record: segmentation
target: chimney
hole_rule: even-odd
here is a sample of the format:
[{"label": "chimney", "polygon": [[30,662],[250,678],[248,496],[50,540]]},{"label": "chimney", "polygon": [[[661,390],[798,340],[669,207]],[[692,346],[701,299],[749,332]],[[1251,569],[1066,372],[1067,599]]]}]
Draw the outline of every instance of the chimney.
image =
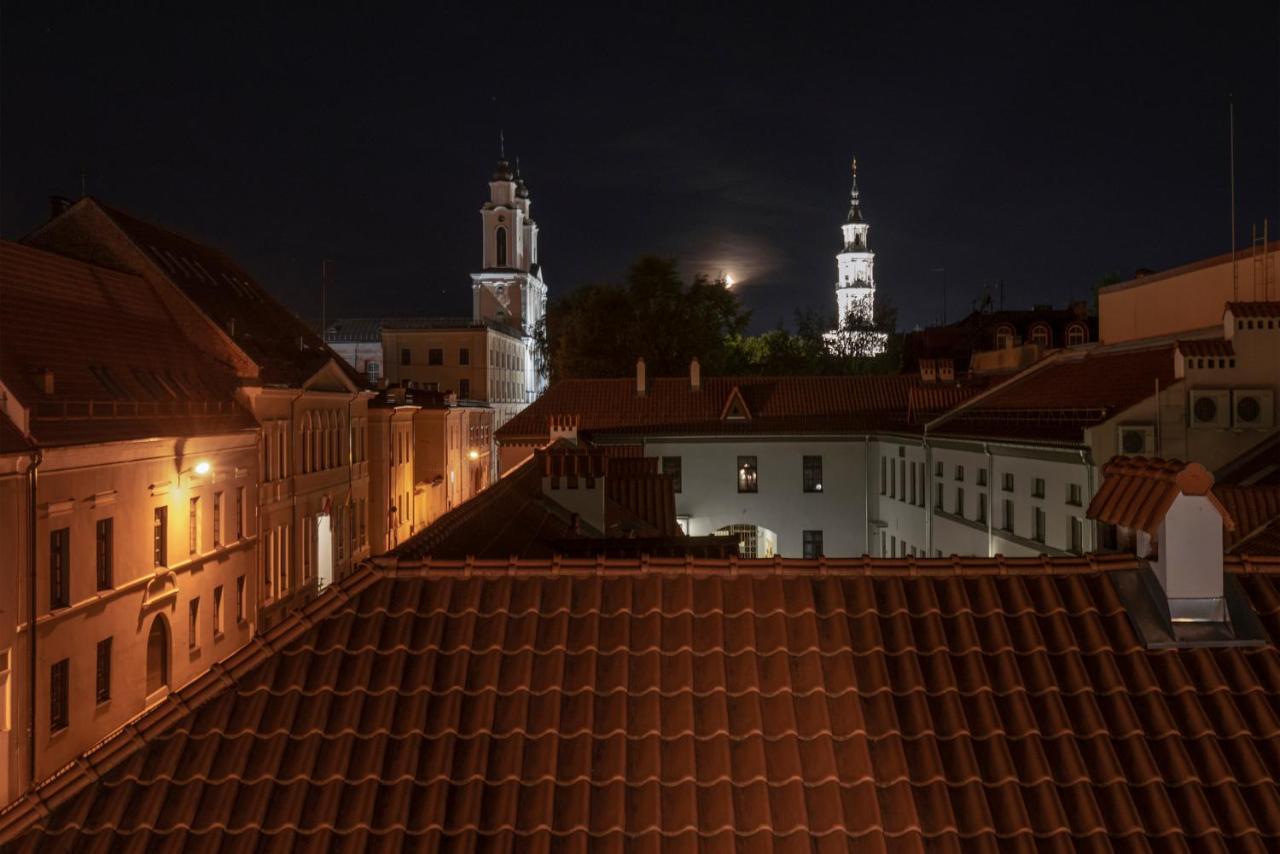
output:
[{"label": "chimney", "polygon": [[646,395],[647,387],[645,361],[643,357],[638,357],[636,364],[636,389],[637,395],[642,397]]},{"label": "chimney", "polygon": [[73,203],[69,198],[57,195],[52,195],[49,197],[50,209],[50,219],[56,218],[70,208]]},{"label": "chimney", "polygon": [[542,495],[556,504],[571,517],[576,515],[582,524],[596,531],[605,531],[607,510],[605,483],[607,472],[607,460],[603,453],[577,448],[556,447],[538,451],[543,470]]},{"label": "chimney", "polygon": [[578,433],[581,417],[577,415],[550,415],[549,420],[549,441],[553,443],[561,439],[568,441],[576,445],[578,441]]},{"label": "chimney", "polygon": [[42,386],[44,394],[52,396],[55,392],[55,380],[54,371],[50,368],[45,368],[42,373]]},{"label": "chimney", "polygon": [[699,391],[701,386],[701,379],[700,364],[698,359],[695,355],[691,360],[690,365],[690,386],[692,391]]}]

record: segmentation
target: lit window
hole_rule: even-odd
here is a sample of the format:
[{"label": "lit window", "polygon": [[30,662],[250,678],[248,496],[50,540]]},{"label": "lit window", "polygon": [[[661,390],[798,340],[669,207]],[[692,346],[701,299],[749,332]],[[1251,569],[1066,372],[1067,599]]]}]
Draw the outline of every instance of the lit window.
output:
[{"label": "lit window", "polygon": [[111,589],[113,582],[112,560],[113,556],[113,519],[109,517],[99,520],[96,524],[96,570],[97,590]]},{"label": "lit window", "polygon": [[199,546],[199,497],[194,497],[189,500],[189,554],[193,555],[197,553]]},{"label": "lit window", "polygon": [[754,493],[758,492],[757,456],[738,456],[737,461],[737,492],[742,493]]},{"label": "lit window", "polygon": [[999,327],[996,332],[995,341],[996,349],[1006,349],[1014,346],[1015,340],[1014,331],[1012,327],[1006,324]]},{"label": "lit window", "polygon": [[153,537],[153,561],[155,566],[167,566],[167,506],[155,507],[154,514]]}]

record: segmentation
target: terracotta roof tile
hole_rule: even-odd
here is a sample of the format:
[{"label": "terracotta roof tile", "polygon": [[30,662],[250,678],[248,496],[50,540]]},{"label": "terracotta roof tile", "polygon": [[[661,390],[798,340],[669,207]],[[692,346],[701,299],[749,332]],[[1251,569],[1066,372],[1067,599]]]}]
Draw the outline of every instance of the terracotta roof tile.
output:
[{"label": "terracotta roof tile", "polygon": [[[1113,575],[1139,566],[1131,557],[1057,559],[745,561],[458,561],[361,569],[227,662],[205,684],[180,691],[49,785],[0,814],[0,841],[16,850],[229,847],[602,848],[672,850],[940,850],[1168,848],[1275,849],[1280,843],[1280,653],[1274,641],[1255,647],[1151,651],[1137,642],[1113,587]],[[1280,562],[1228,560],[1257,612],[1273,629],[1280,626]]]},{"label": "terracotta roof tile", "polygon": [[1280,318],[1280,301],[1254,301],[1250,302],[1227,302],[1227,308],[1237,318]]},{"label": "terracotta roof tile", "polygon": [[1225,529],[1230,532],[1236,529],[1236,523],[1213,491],[1213,476],[1199,464],[1133,456],[1116,456],[1103,467],[1104,481],[1087,508],[1087,516],[1102,522],[1142,531],[1154,536],[1176,498],[1180,495],[1206,495],[1222,516]]},{"label": "terracotta roof tile", "polygon": [[236,378],[228,367],[208,356],[179,333],[173,318],[150,284],[141,278],[8,241],[0,241],[0,378],[30,413],[30,436],[40,445],[63,445],[164,436],[223,433],[253,428],[255,422],[235,401]]},{"label": "terracotta roof tile", "polygon": [[[580,429],[595,434],[827,432],[849,429],[868,429],[874,424],[905,423],[909,390],[920,383],[918,376],[893,375],[889,376],[704,377],[698,390],[691,389],[688,377],[651,379],[644,397],[637,395],[634,379],[587,379],[562,381],[552,385],[543,395],[500,428],[497,435],[500,441],[546,442],[551,416],[580,415]],[[744,418],[729,418],[728,413],[735,389],[746,409]]]},{"label": "terracotta roof tile", "polygon": [[1153,395],[1157,381],[1162,390],[1175,382],[1173,348],[1161,347],[1152,349],[1065,351],[1032,367],[930,424],[929,432],[956,435],[991,435],[1011,438],[1083,441],[1083,431]]},{"label": "terracotta roof tile", "polygon": [[1254,554],[1278,554],[1277,548],[1280,544],[1280,486],[1263,485],[1251,486],[1218,485],[1214,487],[1214,493],[1221,501],[1237,524],[1235,530],[1228,535],[1226,545],[1230,551]]},{"label": "terracotta roof tile", "polygon": [[1220,338],[1216,339],[1203,339],[1181,340],[1177,342],[1177,347],[1184,357],[1235,357],[1234,347],[1231,341]]}]

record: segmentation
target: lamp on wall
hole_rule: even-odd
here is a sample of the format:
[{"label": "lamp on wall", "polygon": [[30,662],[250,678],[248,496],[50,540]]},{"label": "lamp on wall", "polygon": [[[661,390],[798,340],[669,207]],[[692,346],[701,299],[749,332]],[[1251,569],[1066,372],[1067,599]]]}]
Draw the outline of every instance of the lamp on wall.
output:
[{"label": "lamp on wall", "polygon": [[480,452],[476,449],[469,449],[468,455],[469,459],[473,461],[478,460],[480,456]]},{"label": "lamp on wall", "polygon": [[206,460],[201,460],[194,466],[194,472],[198,475],[203,476],[209,474],[211,471],[211,464]]}]

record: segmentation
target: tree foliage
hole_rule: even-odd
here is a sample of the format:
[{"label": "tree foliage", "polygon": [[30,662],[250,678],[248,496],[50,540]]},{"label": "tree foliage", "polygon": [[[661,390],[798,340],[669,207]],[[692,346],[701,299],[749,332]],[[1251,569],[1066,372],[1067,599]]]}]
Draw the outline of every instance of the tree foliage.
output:
[{"label": "tree foliage", "polygon": [[561,379],[631,376],[637,356],[644,356],[649,376],[675,376],[687,373],[690,360],[696,356],[707,375],[751,374],[769,375],[893,373],[901,364],[901,337],[895,334],[896,310],[884,300],[877,299],[872,318],[850,318],[857,331],[888,335],[888,351],[873,357],[860,344],[835,353],[824,336],[836,322],[812,310],[796,310],[793,332],[781,326],[756,336],[744,334],[751,314],[742,308],[732,291],[700,274],[687,283],[681,279],[675,260],[649,256],[634,262],[621,285],[588,285],[549,302],[545,321],[535,332],[537,356],[553,382]]}]

